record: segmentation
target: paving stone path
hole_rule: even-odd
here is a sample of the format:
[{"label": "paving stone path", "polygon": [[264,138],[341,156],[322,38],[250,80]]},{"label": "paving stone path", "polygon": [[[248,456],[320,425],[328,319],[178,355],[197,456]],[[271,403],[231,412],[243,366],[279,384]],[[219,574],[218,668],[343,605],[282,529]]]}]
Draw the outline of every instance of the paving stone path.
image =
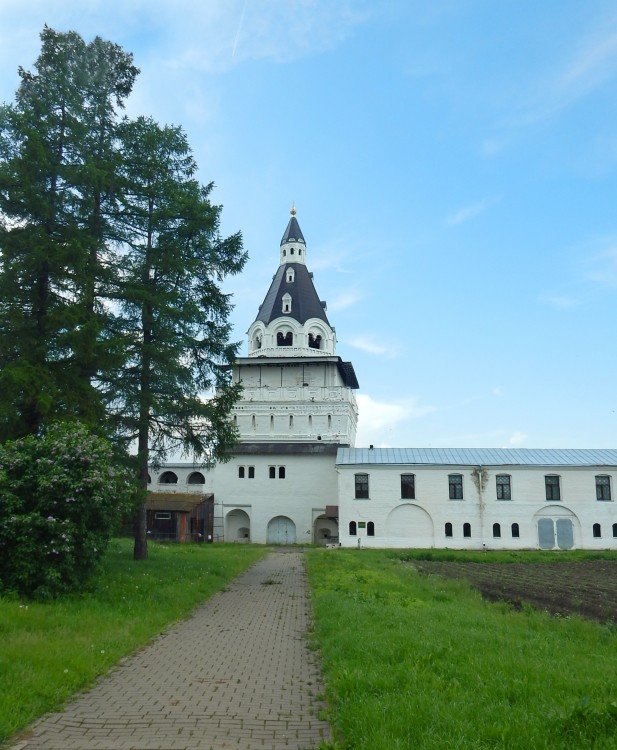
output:
[{"label": "paving stone path", "polygon": [[256,750],[311,750],[331,737],[328,724],[319,717],[325,707],[321,698],[323,690],[317,656],[308,649],[305,635],[311,620],[303,553],[283,550],[274,552],[240,576],[225,591],[214,596],[189,619],[177,625],[142,650],[122,661],[111,673],[59,713],[41,718],[12,750]]}]

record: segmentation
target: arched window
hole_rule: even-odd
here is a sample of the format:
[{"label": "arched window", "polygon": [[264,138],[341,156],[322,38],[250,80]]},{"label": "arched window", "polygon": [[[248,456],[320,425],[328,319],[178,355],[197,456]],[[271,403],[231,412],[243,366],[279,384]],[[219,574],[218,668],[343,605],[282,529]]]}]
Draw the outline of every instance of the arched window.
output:
[{"label": "arched window", "polygon": [[501,531],[500,524],[498,523],[494,523],[493,526],[493,537],[496,538],[500,538],[501,536]]},{"label": "arched window", "polygon": [[355,521],[351,521],[349,524],[349,534],[354,537],[357,533],[357,525]]},{"label": "arched window", "polygon": [[270,415],[270,431],[273,432],[274,430],[274,416],[272,415]]},{"label": "arched window", "polygon": [[518,523],[513,523],[511,527],[511,533],[513,538],[519,538],[520,536],[519,527]]},{"label": "arched window", "polygon": [[284,466],[279,466],[278,471],[279,480],[280,479],[284,479],[286,475],[286,471]]},{"label": "arched window", "polygon": [[292,298],[290,294],[287,293],[282,296],[282,312],[287,313],[291,312],[292,304]]},{"label": "arched window", "polygon": [[290,253],[292,256],[294,253],[294,248],[291,248]]},{"label": "arched window", "polygon": [[254,415],[252,415],[251,420],[251,425],[253,432],[256,428],[256,416]]},{"label": "arched window", "polygon": [[302,250],[300,247],[298,250],[298,255],[301,256],[302,254]]},{"label": "arched window", "polygon": [[371,536],[371,537],[375,536],[375,531],[374,522],[370,521],[367,524],[367,536]]},{"label": "arched window", "polygon": [[328,430],[330,430],[332,425],[332,418],[330,414],[328,414],[327,418],[327,422]]},{"label": "arched window", "polygon": [[287,283],[294,283],[295,273],[294,269],[291,268],[287,270]]},{"label": "arched window", "polygon": [[200,472],[192,472],[188,478],[187,483],[193,485],[205,484],[205,479],[204,475]]},{"label": "arched window", "polygon": [[289,415],[289,428],[290,430],[293,429],[293,415]]},{"label": "arched window", "polygon": [[283,257],[286,257],[286,251],[284,248],[282,252]]},{"label": "arched window", "polygon": [[469,523],[464,523],[463,526],[463,535],[466,539],[471,537],[471,524]]},{"label": "arched window", "polygon": [[174,472],[170,471],[164,471],[159,478],[159,483],[164,484],[178,484],[178,477]]},{"label": "arched window", "polygon": [[284,346],[293,346],[293,335],[290,331],[286,333],[280,332],[277,333],[277,346],[283,347]]},{"label": "arched window", "polygon": [[245,467],[243,466],[239,466],[238,469],[238,477],[241,478],[245,478]]},{"label": "arched window", "polygon": [[453,530],[452,523],[450,522],[446,522],[445,525],[445,536],[448,537],[452,537],[453,535]]},{"label": "arched window", "polygon": [[614,539],[615,538],[617,538],[617,523],[614,523],[612,527],[612,531]]},{"label": "arched window", "polygon": [[594,523],[593,526],[593,537],[596,538],[601,538],[601,525],[598,523]]},{"label": "arched window", "polygon": [[308,338],[308,342],[309,348],[321,349],[322,336],[318,334],[309,333]]}]

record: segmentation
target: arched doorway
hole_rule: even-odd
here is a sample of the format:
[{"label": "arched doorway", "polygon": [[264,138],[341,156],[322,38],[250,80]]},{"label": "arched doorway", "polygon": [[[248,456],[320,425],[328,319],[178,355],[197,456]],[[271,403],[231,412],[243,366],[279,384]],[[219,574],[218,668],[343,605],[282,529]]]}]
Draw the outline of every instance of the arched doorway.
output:
[{"label": "arched doorway", "polygon": [[536,514],[535,519],[537,531],[538,548],[543,549],[559,549],[567,550],[575,548],[575,537],[579,532],[580,525],[577,517],[568,508],[554,505],[544,508]]},{"label": "arched doorway", "polygon": [[338,525],[335,519],[326,517],[325,515],[321,515],[314,520],[313,535],[314,543],[318,545],[324,545],[332,543],[338,543],[339,536]]},{"label": "arched doorway", "polygon": [[294,522],[289,518],[285,516],[278,516],[271,519],[267,528],[267,544],[294,544],[296,541],[296,528]]},{"label": "arched doorway", "polygon": [[432,518],[423,508],[409,504],[399,506],[391,511],[387,518],[386,527],[388,537],[404,540],[404,546],[410,547],[429,548],[434,545],[434,534]]},{"label": "arched doorway", "polygon": [[234,509],[227,514],[225,521],[225,540],[232,542],[242,542],[246,543],[250,542],[250,519],[248,515],[244,510],[238,509]]}]

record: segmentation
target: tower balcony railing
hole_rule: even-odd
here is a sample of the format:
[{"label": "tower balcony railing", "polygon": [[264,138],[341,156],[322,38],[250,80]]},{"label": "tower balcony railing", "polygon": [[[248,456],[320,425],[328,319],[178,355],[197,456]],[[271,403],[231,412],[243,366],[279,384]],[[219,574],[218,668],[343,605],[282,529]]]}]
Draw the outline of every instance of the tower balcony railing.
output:
[{"label": "tower balcony railing", "polygon": [[305,346],[265,346],[250,352],[248,356],[256,358],[261,357],[307,357],[334,356],[336,352],[323,349],[318,349]]}]

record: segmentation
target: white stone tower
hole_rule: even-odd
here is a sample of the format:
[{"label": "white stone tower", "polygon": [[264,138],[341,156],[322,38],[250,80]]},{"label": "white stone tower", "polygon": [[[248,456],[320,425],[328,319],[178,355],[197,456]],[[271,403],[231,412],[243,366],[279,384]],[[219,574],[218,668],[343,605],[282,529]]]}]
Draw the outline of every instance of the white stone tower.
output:
[{"label": "white stone tower", "polygon": [[243,383],[243,396],[234,408],[232,417],[240,433],[240,443],[234,448],[231,461],[216,466],[215,495],[215,532],[229,541],[247,541],[289,544],[307,542],[326,543],[338,540],[338,488],[335,464],[338,446],[354,446],[358,414],[354,391],[358,386],[353,366],[336,355],[336,337],[327,317],[325,304],[319,300],[306,264],[306,244],[292,207],[292,214],[280,244],[279,266],[255,320],[248,331],[248,356],[238,358],[234,366],[234,381]]},{"label": "white stone tower", "polygon": [[306,244],[295,215],[296,211],[292,208],[292,214],[280,244],[280,259],[279,266],[255,320],[248,330],[248,356],[237,360],[234,378],[244,385],[244,393],[233,414],[243,442],[319,442],[354,446],[358,413],[354,392],[358,385],[352,364],[336,356],[336,335],[327,318],[325,302],[320,301],[306,264]]}]

